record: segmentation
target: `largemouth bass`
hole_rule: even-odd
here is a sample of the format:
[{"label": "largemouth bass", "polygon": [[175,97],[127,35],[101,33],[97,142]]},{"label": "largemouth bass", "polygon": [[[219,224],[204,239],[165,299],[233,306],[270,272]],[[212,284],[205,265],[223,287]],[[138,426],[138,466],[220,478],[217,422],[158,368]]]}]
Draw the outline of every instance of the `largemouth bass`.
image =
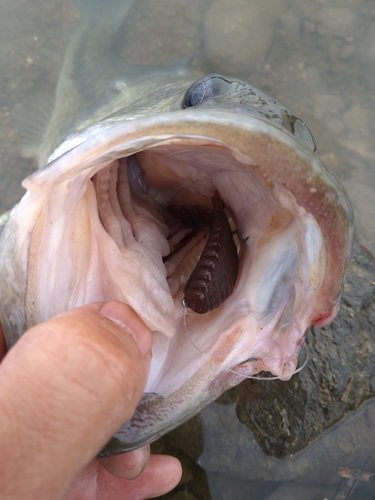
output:
[{"label": "largemouth bass", "polygon": [[[306,125],[292,111],[244,81],[215,74],[196,79],[179,63],[165,68],[128,66],[115,53],[116,34],[133,1],[90,2],[90,14],[84,11],[67,53],[57,88],[53,114],[38,152],[40,169],[23,182],[27,192],[12,213],[0,240],[0,319],[9,348],[28,328],[61,312],[94,301],[120,300],[130,305],[153,332],[152,365],[144,396],[133,419],[121,428],[103,452],[103,456],[130,450],[149,442],[188,419],[230,387],[264,370],[286,380],[295,372],[307,327],[312,324],[323,326],[331,322],[337,313],[353,237],[352,211],[348,197],[316,155],[314,141]],[[206,224],[184,223],[189,214],[211,213],[214,198],[219,199],[230,229],[219,247],[227,244],[234,230],[238,264],[232,291],[224,290],[225,276],[234,272],[226,257],[220,259],[221,249],[206,276],[209,281],[214,275],[217,292],[222,297],[208,313],[194,312],[184,298],[184,289],[213,230]]]}]

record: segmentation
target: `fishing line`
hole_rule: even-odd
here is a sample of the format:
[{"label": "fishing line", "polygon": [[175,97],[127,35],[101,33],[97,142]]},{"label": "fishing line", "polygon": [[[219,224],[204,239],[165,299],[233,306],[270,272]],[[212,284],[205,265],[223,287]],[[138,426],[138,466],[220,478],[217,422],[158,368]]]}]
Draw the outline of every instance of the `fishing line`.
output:
[{"label": "fishing line", "polygon": [[182,301],[183,311],[183,321],[186,334],[189,340],[192,345],[200,354],[204,355],[205,353],[198,348],[198,347],[193,341],[188,331],[186,319],[186,315],[194,316],[193,315],[193,313],[188,311],[189,308],[185,305],[184,304],[184,300]]},{"label": "fishing line", "polygon": [[[302,366],[297,367],[294,372],[290,374],[290,378],[291,377],[297,373],[299,373],[307,364],[309,360],[309,352],[307,347],[304,343],[301,349],[300,354],[305,353],[305,359],[301,365]],[[246,377],[251,379],[260,380],[276,380],[281,379],[280,377],[272,376],[258,376],[256,373],[255,375]],[[300,364],[300,355],[298,359],[298,364]]]},{"label": "fishing line", "polygon": [[[276,380],[281,380],[281,376],[259,376],[258,374],[252,375],[247,375],[243,374],[239,371],[234,370],[236,369],[231,369],[222,365],[221,364],[222,368],[223,368],[237,375],[240,375],[247,379],[252,379],[261,381]],[[304,350],[306,358],[305,359],[301,366],[297,367],[294,372],[290,374],[290,378],[291,377],[302,370],[307,364],[309,360],[309,353],[306,345],[304,343],[302,347],[300,353]],[[255,361],[258,359],[256,358],[253,360]]]},{"label": "fishing line", "polygon": [[[298,364],[296,368],[290,375],[290,377],[298,373],[303,370],[307,364],[310,358],[308,348],[304,342],[301,348],[298,358]],[[261,381],[276,380],[281,380],[281,376],[272,376],[270,373],[270,376],[261,376],[257,374],[253,375],[247,375],[243,374],[235,369],[231,369],[220,363],[220,367],[236,375],[240,375],[247,379],[252,379]],[[189,308],[182,303],[183,307],[183,322],[185,331],[188,338],[193,347],[201,354],[207,356],[207,354],[198,347],[193,341],[188,331],[186,319],[186,315],[194,316],[193,313],[188,311]],[[301,357],[304,352],[305,358],[301,365]],[[254,358],[254,361],[257,361],[257,358]]]}]

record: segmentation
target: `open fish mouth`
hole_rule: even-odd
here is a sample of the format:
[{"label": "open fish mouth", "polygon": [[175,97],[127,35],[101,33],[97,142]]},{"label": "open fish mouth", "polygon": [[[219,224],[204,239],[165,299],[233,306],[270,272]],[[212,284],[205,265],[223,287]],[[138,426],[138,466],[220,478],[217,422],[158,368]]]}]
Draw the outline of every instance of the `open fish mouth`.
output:
[{"label": "open fish mouth", "polygon": [[[247,360],[251,373],[264,369],[286,379],[295,371],[299,344],[316,306],[316,298],[322,286],[326,271],[326,250],[323,235],[315,219],[298,205],[289,192],[279,186],[270,187],[260,175],[237,159],[225,146],[195,139],[179,140],[177,144],[159,145],[129,157],[113,161],[96,173],[88,188],[98,207],[96,240],[100,242],[102,280],[97,291],[100,297],[119,299],[131,305],[154,332],[153,364],[146,392],[167,393],[175,389],[176,378],[188,378],[203,354],[214,350],[222,335],[236,345],[239,336],[247,337],[246,353],[243,345],[237,354],[231,350],[222,361],[231,370]],[[201,228],[183,228],[189,206],[210,211],[212,197],[216,191],[225,204],[227,217],[237,232],[240,271],[234,290],[218,307],[203,316],[190,310],[184,311],[184,288],[204,249],[209,230],[203,219]],[[222,261],[212,273],[232,273],[230,262]],[[169,216],[169,207],[180,208],[184,216],[183,222]],[[169,356],[173,360],[163,366]],[[181,376],[185,364],[186,374]],[[294,332],[290,339],[289,328]],[[225,279],[219,285],[225,287]],[[212,279],[211,272],[206,280]]]},{"label": "open fish mouth", "polygon": [[[7,294],[2,293],[1,319],[10,345],[25,329],[63,311],[94,301],[120,300],[130,305],[153,332],[152,365],[144,397],[133,420],[120,430],[106,454],[132,449],[158,436],[194,414],[224,391],[244,378],[265,370],[286,380],[295,372],[304,336],[309,324],[325,325],[336,315],[351,244],[351,208],[345,193],[326,170],[314,153],[279,126],[255,116],[217,109],[186,109],[125,121],[111,120],[89,128],[69,139],[70,145],[57,151],[45,169],[30,176],[24,183],[28,192],[15,210],[2,238],[2,252],[15,250],[21,254],[12,273],[0,277],[7,282]],[[229,239],[235,241],[239,275],[233,276],[233,265],[220,253],[227,243],[219,240],[215,266],[207,275],[207,280],[214,278],[223,284],[217,287],[222,297],[205,313],[194,312],[184,298],[184,288],[197,264],[212,230],[205,217],[213,211],[212,200],[216,196],[222,200],[230,231]],[[225,288],[225,275],[235,283],[229,293]],[[15,310],[14,303],[24,304]]]},{"label": "open fish mouth", "polygon": [[[227,339],[234,335],[233,343],[242,335],[249,338],[247,358],[254,358],[252,371],[266,369],[281,377],[288,377],[295,369],[297,347],[307,325],[299,326],[296,317],[311,316],[315,307],[315,294],[319,293],[326,272],[324,239],[318,225],[312,216],[306,213],[281,186],[270,189],[265,180],[246,165],[241,164],[225,147],[195,140],[188,148],[181,139],[178,144],[160,145],[129,157],[115,160],[95,174],[92,184],[88,182],[88,195],[96,198],[98,213],[95,219],[95,238],[99,242],[102,278],[97,291],[101,297],[119,299],[131,305],[154,332],[153,366],[146,392],[168,393],[173,389],[184,364],[195,367],[201,353],[214,349],[222,333]],[[209,231],[203,220],[201,229],[186,228],[175,218],[168,217],[168,207],[181,208],[185,223],[187,207],[210,210],[211,199],[216,191],[225,204],[228,218],[237,232],[239,252],[239,277],[233,292],[218,307],[202,316],[190,310],[184,315],[183,290],[204,249]],[[212,273],[227,274],[232,272],[231,262],[221,261]],[[228,368],[233,369],[245,360],[242,348],[229,363]],[[172,363],[168,360],[167,377],[163,364],[173,352]],[[296,329],[293,340],[286,333],[290,327]],[[222,286],[225,297],[225,279],[218,287]],[[222,250],[218,243],[218,255]],[[210,272],[207,280],[213,280]]]}]

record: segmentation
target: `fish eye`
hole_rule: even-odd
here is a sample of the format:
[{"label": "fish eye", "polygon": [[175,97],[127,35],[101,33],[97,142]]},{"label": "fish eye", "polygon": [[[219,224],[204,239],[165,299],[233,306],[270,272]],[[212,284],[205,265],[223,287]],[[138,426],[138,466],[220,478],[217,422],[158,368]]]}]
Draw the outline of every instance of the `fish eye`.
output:
[{"label": "fish eye", "polygon": [[191,85],[186,92],[183,99],[182,104],[182,108],[187,108],[195,106],[202,103],[205,100],[216,96],[222,93],[222,92],[230,83],[222,77],[217,75],[208,75],[198,80]]}]

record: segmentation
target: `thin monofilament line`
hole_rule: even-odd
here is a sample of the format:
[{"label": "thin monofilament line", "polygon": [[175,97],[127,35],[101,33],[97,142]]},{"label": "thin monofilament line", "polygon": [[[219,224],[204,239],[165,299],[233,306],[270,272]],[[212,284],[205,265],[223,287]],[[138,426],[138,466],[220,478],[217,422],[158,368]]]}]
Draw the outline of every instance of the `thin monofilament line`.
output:
[{"label": "thin monofilament line", "polygon": [[[262,381],[277,380],[281,380],[281,376],[260,376],[256,374],[250,375],[241,374],[241,372],[234,369],[229,368],[222,364],[220,366],[226,370],[237,375],[241,375],[247,379],[252,379]],[[201,355],[208,356],[205,352],[200,349],[193,341],[188,331],[186,319],[186,315],[188,314],[193,317],[193,314],[188,311],[189,307],[183,306],[183,321],[186,334],[189,340],[192,345]],[[305,358],[302,364],[294,370],[294,372],[290,374],[290,377],[300,372],[307,364],[309,360],[309,354],[308,349],[305,343],[301,347],[300,355],[303,351],[305,354]]]}]

